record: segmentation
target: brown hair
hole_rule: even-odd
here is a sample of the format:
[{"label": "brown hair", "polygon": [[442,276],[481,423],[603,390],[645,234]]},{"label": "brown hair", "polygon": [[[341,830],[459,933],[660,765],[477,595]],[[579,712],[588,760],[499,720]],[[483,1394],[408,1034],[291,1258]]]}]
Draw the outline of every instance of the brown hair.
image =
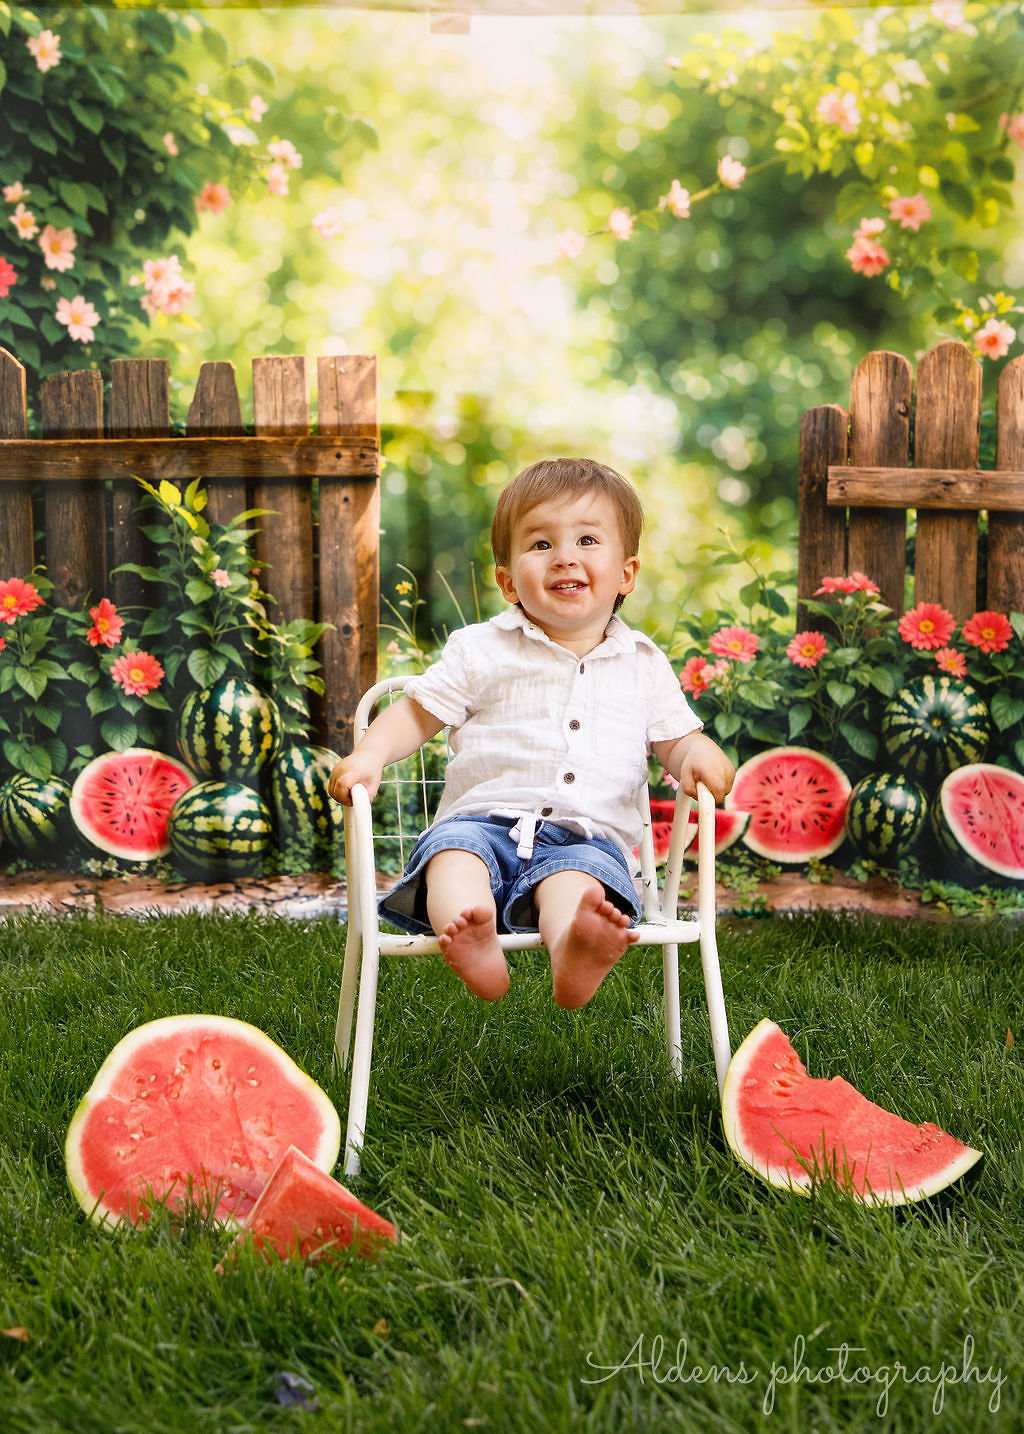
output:
[{"label": "brown hair", "polygon": [[[510,561],[513,530],[519,519],[536,506],[551,499],[592,492],[608,498],[616,512],[626,558],[637,555],[643,523],[643,512],[639,498],[630,483],[612,468],[587,458],[559,458],[539,461],[522,470],[502,491],[498,499],[491,527],[491,544],[496,566],[507,567]],[[617,611],[624,599],[620,593],[616,598],[613,611]]]}]

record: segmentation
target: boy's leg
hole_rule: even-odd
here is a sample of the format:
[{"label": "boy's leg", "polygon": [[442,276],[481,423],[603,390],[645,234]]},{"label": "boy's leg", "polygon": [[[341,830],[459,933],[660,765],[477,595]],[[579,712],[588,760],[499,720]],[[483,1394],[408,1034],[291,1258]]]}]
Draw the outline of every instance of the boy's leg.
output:
[{"label": "boy's leg", "polygon": [[629,927],[629,917],[606,898],[604,885],[595,877],[582,871],[566,870],[553,873],[538,884],[534,892],[539,916],[539,929],[551,959],[553,994],[556,1003],[566,1009],[577,1009],[588,1002],[604,978],[638,936]]},{"label": "boy's leg", "polygon": [[427,912],[446,962],[472,992],[485,999],[496,1000],[506,995],[509,985],[507,964],[497,935],[495,904],[491,893],[488,869],[482,859],[468,851],[454,848],[439,852],[428,862],[425,871]]}]

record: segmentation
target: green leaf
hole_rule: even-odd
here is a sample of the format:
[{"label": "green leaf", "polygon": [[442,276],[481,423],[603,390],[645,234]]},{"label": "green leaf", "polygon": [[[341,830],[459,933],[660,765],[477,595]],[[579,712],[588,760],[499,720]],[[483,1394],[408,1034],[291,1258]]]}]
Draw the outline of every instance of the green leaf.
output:
[{"label": "green leaf", "polygon": [[109,719],[101,723],[100,728],[101,735],[109,748],[118,751],[124,751],[136,745],[137,739],[137,723],[129,717],[122,717],[118,719]]},{"label": "green leaf", "polygon": [[723,739],[727,739],[735,734],[743,724],[741,714],[734,712],[719,712],[715,714],[713,725],[716,731]]},{"label": "green leaf", "polygon": [[846,739],[851,748],[856,754],[869,760],[875,759],[878,747],[878,739],[876,735],[865,730],[848,721],[840,721],[839,730]]},{"label": "green leaf", "polygon": [[251,518],[265,516],[276,516],[279,510],[270,510],[255,508],[242,511],[236,515],[225,525],[227,529],[233,529],[237,525],[247,521]]},{"label": "green leaf", "polygon": [[48,681],[46,676],[32,668],[28,668],[19,665],[15,669],[15,676],[18,683],[25,692],[34,699],[40,698],[46,688]]},{"label": "green leaf", "polygon": [[52,762],[45,748],[38,744],[23,747],[21,752],[20,769],[27,774],[44,781],[48,780],[53,772]]},{"label": "green leaf", "polygon": [[789,736],[791,740],[805,728],[811,719],[814,711],[809,703],[797,703],[789,708]]},{"label": "green leaf", "polygon": [[100,148],[118,175],[123,176],[126,165],[126,147],[122,138],[112,134],[107,134],[100,139]]},{"label": "green leaf", "polygon": [[31,141],[35,148],[42,150],[51,156],[56,156],[58,149],[57,142],[50,133],[36,126],[31,135]]},{"label": "green leaf", "polygon": [[64,180],[57,180],[57,188],[62,198],[72,211],[85,217],[88,210],[88,199],[83,189],[76,183]]},{"label": "green leaf", "polygon": [[87,197],[91,208],[106,215],[108,211],[106,199],[101,190],[87,181],[81,179],[80,186]]},{"label": "green leaf", "polygon": [[153,691],[144,695],[142,699],[147,706],[161,710],[169,711],[173,710],[168,702],[161,692],[157,691]]},{"label": "green leaf", "polygon": [[59,708],[46,707],[41,704],[37,704],[33,711],[34,717],[52,732],[57,732],[61,722],[61,712]]},{"label": "green leaf", "polygon": [[148,615],[142,626],[140,635],[144,637],[161,634],[167,631],[171,623],[171,615],[167,609],[163,608],[155,610]]},{"label": "green leaf", "polygon": [[764,603],[771,610],[781,616],[787,616],[790,611],[790,605],[784,596],[776,590],[771,588],[766,588],[764,594]]},{"label": "green leaf", "polygon": [[1024,642],[1024,613],[1017,611],[1010,612],[1010,621],[1017,638]]},{"label": "green leaf", "polygon": [[248,56],[238,62],[240,66],[248,67],[261,82],[268,86],[274,86],[276,82],[276,74],[271,65],[253,56]]},{"label": "green leaf", "polygon": [[1024,769],[1024,738],[1017,740],[1014,745],[1014,751],[1019,767]]},{"label": "green leaf", "polygon": [[208,25],[204,25],[202,32],[202,43],[210,55],[221,64],[228,64],[229,52],[227,42],[219,32]]},{"label": "green leaf", "polygon": [[189,654],[187,664],[189,673],[200,688],[209,687],[224,674],[227,664],[224,658],[206,649],[197,649]]},{"label": "green leaf", "polygon": [[16,304],[9,300],[4,300],[1,312],[4,320],[14,325],[35,330],[37,326],[35,321]]},{"label": "green leaf", "polygon": [[215,591],[213,585],[199,578],[190,578],[185,585],[185,592],[190,601],[196,604],[200,604],[212,597]]},{"label": "green leaf", "polygon": [[122,572],[131,572],[136,574],[147,581],[160,583],[174,587],[178,586],[174,579],[165,576],[151,566],[132,563],[123,563],[111,569],[111,575]]},{"label": "green leaf", "polygon": [[6,68],[0,59],[0,91],[2,91],[6,84],[7,76]]},{"label": "green leaf", "polygon": [[940,192],[947,205],[957,213],[968,219],[972,216],[974,208],[974,196],[971,190],[965,185],[953,180],[944,178],[940,182]]},{"label": "green leaf", "polygon": [[873,667],[869,673],[869,681],[873,687],[883,695],[890,698],[895,690],[895,679],[890,669],[881,667]]},{"label": "green leaf", "polygon": [[68,670],[72,677],[90,687],[94,686],[99,679],[99,675],[96,670],[81,662],[74,662],[69,665]]},{"label": "green leaf", "polygon": [[117,699],[113,694],[94,687],[86,695],[86,705],[90,714],[95,717],[115,706]]},{"label": "green leaf", "polygon": [[1004,731],[1018,722],[1024,715],[1024,700],[1011,696],[1004,688],[994,694],[990,703],[990,711],[993,719],[998,729]]},{"label": "green leaf", "polygon": [[125,88],[113,74],[95,67],[91,72],[93,81],[113,107],[120,107],[125,97]]},{"label": "green leaf", "polygon": [[104,120],[103,113],[98,107],[84,104],[74,98],[70,98],[68,104],[75,118],[87,129],[92,133],[98,135],[104,127]]},{"label": "green leaf", "polygon": [[829,695],[838,707],[844,707],[851,701],[856,694],[856,690],[852,685],[835,680],[831,680],[826,683],[826,689]]},{"label": "green leaf", "polygon": [[6,36],[10,33],[11,23],[11,12],[10,7],[5,0],[0,0],[0,33]]}]

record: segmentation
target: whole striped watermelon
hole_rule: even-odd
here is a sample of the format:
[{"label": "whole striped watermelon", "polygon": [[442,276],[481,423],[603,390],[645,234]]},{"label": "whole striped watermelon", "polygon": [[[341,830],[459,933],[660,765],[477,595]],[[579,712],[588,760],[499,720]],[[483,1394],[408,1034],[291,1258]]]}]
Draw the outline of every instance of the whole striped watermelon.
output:
[{"label": "whole striped watermelon", "polygon": [[988,745],[991,729],[988,708],[975,687],[946,675],[929,673],[912,680],[889,701],[883,714],[882,733],[887,752],[909,777],[929,783],[939,781],[959,767],[980,761]]},{"label": "whole striped watermelon", "polygon": [[168,830],[172,854],[182,867],[213,880],[248,874],[258,869],[271,848],[273,839],[270,811],[257,792],[238,782],[212,780],[196,784],[178,799],[171,811]]},{"label": "whole striped watermelon", "polygon": [[846,812],[846,831],[851,840],[864,855],[878,861],[891,862],[908,853],[920,834],[927,816],[928,804],[925,790],[901,773],[877,772],[864,777],[853,787]]},{"label": "whole striped watermelon", "polygon": [[271,806],[279,838],[296,848],[318,858],[331,858],[342,838],[344,808],[328,798],[327,783],[331,772],[341,759],[336,753],[325,747],[295,744],[285,748],[272,762],[270,770],[270,792]]},{"label": "whole striped watermelon", "polygon": [[26,855],[42,854],[66,841],[71,832],[70,811],[71,786],[58,776],[45,780],[24,774],[17,774],[6,781],[0,789],[0,832],[17,854]]},{"label": "whole striped watermelon", "polygon": [[177,746],[187,765],[205,776],[243,781],[255,775],[271,761],[280,748],[283,731],[282,719],[276,703],[253,684],[232,676],[224,676],[211,686],[191,693],[182,705],[177,728]]}]

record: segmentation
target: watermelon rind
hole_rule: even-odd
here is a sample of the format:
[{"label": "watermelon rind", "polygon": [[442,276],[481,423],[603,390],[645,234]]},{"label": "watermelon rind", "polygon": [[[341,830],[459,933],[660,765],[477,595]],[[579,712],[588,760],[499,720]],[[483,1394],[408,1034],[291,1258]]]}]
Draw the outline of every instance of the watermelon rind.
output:
[{"label": "watermelon rind", "polygon": [[315,745],[293,744],[280,751],[270,766],[270,806],[279,836],[300,849],[318,855],[331,856],[341,841],[343,836],[344,808],[328,798],[327,785],[331,772],[342,758],[330,749]]},{"label": "watermelon rind", "polygon": [[[69,1185],[78,1203],[92,1222],[107,1230],[129,1226],[131,1222],[103,1203],[102,1192],[89,1189],[83,1168],[81,1142],[90,1108],[108,1094],[121,1073],[151,1041],[161,1039],[176,1031],[222,1032],[236,1038],[244,1036],[257,1042],[264,1056],[272,1050],[284,1078],[306,1090],[323,1121],[323,1128],[315,1150],[309,1157],[323,1172],[330,1173],[337,1162],[341,1144],[341,1124],[337,1111],[327,1095],[292,1059],[276,1042],[252,1024],[231,1017],[194,1013],[159,1018],[145,1023],[127,1034],[114,1046],[101,1066],[89,1089],[79,1102],[68,1128],[65,1143],[65,1162]],[[222,1222],[231,1228],[240,1228],[243,1222],[228,1218]]]},{"label": "watermelon rind", "polygon": [[[714,817],[716,838],[714,852],[716,856],[727,850],[741,839],[749,823],[751,813],[737,809],[716,808]],[[699,858],[698,813],[691,807],[688,825],[693,828],[693,835],[688,837],[687,845],[684,849],[684,862],[697,862]]]},{"label": "watermelon rind", "polygon": [[[812,859],[821,859],[835,851],[845,839],[845,811],[852,785],[837,763],[821,753],[799,745],[772,748],[755,755],[742,764],[736,773],[733,785],[725,799],[726,809],[751,812],[751,818],[741,836],[742,841],[752,851],[777,863],[804,863]],[[748,795],[750,781],[766,766],[794,760],[813,763],[831,784],[839,807],[831,824],[833,831],[813,845],[804,844],[798,849],[783,841],[766,840],[759,836],[752,808],[743,805],[744,796]]]},{"label": "watermelon rind", "polygon": [[47,853],[69,835],[71,786],[64,779],[53,776],[43,779],[20,773],[9,778],[0,788],[0,833],[19,855],[37,855]]},{"label": "watermelon rind", "polygon": [[246,781],[255,776],[273,760],[281,745],[283,734],[283,722],[276,702],[252,683],[226,674],[210,687],[191,692],[182,705],[177,724],[177,743],[180,754],[189,767],[207,777]]},{"label": "watermelon rind", "polygon": [[180,797],[172,809],[169,821],[169,839],[174,859],[187,870],[227,877],[243,876],[257,870],[273,845],[272,819],[269,809],[257,792],[242,783],[212,780],[197,783]]},{"label": "watermelon rind", "polygon": [[924,789],[901,773],[889,772],[872,773],[862,778],[852,789],[846,811],[846,831],[851,841],[862,854],[874,860],[891,863],[908,854],[920,835],[928,815],[928,800]]},{"label": "watermelon rind", "polygon": [[975,871],[989,871],[1014,881],[1024,881],[1024,860],[1014,864],[1003,862],[985,850],[984,844],[965,829],[954,805],[958,788],[989,779],[1019,790],[1017,812],[1005,811],[996,818],[1002,832],[1012,834],[1024,857],[1024,775],[1005,767],[988,763],[975,763],[964,766],[949,774],[943,782],[933,809],[932,827],[940,845],[950,854],[965,859]]},{"label": "watermelon rind", "polygon": [[137,842],[117,841],[99,830],[90,816],[87,803],[91,795],[95,800],[105,772],[132,762],[147,765],[150,771],[159,764],[177,773],[183,784],[182,793],[196,783],[195,775],[178,760],[162,752],[145,748],[130,748],[125,750],[102,753],[87,764],[79,773],[71,789],[70,806],[71,817],[79,833],[95,847],[122,860],[141,863],[155,860],[170,852],[170,839],[166,827],[163,840],[144,847]]},{"label": "watermelon rind", "polygon": [[886,751],[909,776],[929,784],[940,782],[952,771],[962,766],[977,763],[984,757],[991,735],[991,722],[988,707],[976,687],[946,674],[925,673],[909,682],[889,700],[883,712],[882,735]]},{"label": "watermelon rind", "polygon": [[[814,1169],[798,1172],[761,1162],[744,1145],[740,1127],[740,1107],[744,1080],[760,1053],[762,1044],[781,1033],[777,1023],[764,1017],[749,1033],[732,1057],[724,1080],[721,1100],[724,1133],[730,1149],[740,1165],[775,1188],[808,1198],[821,1177]],[[936,1194],[961,1177],[981,1159],[982,1152],[966,1146],[964,1152],[950,1161],[932,1176],[913,1185],[885,1190],[848,1191],[858,1202],[868,1206],[896,1206],[915,1202]]]}]

